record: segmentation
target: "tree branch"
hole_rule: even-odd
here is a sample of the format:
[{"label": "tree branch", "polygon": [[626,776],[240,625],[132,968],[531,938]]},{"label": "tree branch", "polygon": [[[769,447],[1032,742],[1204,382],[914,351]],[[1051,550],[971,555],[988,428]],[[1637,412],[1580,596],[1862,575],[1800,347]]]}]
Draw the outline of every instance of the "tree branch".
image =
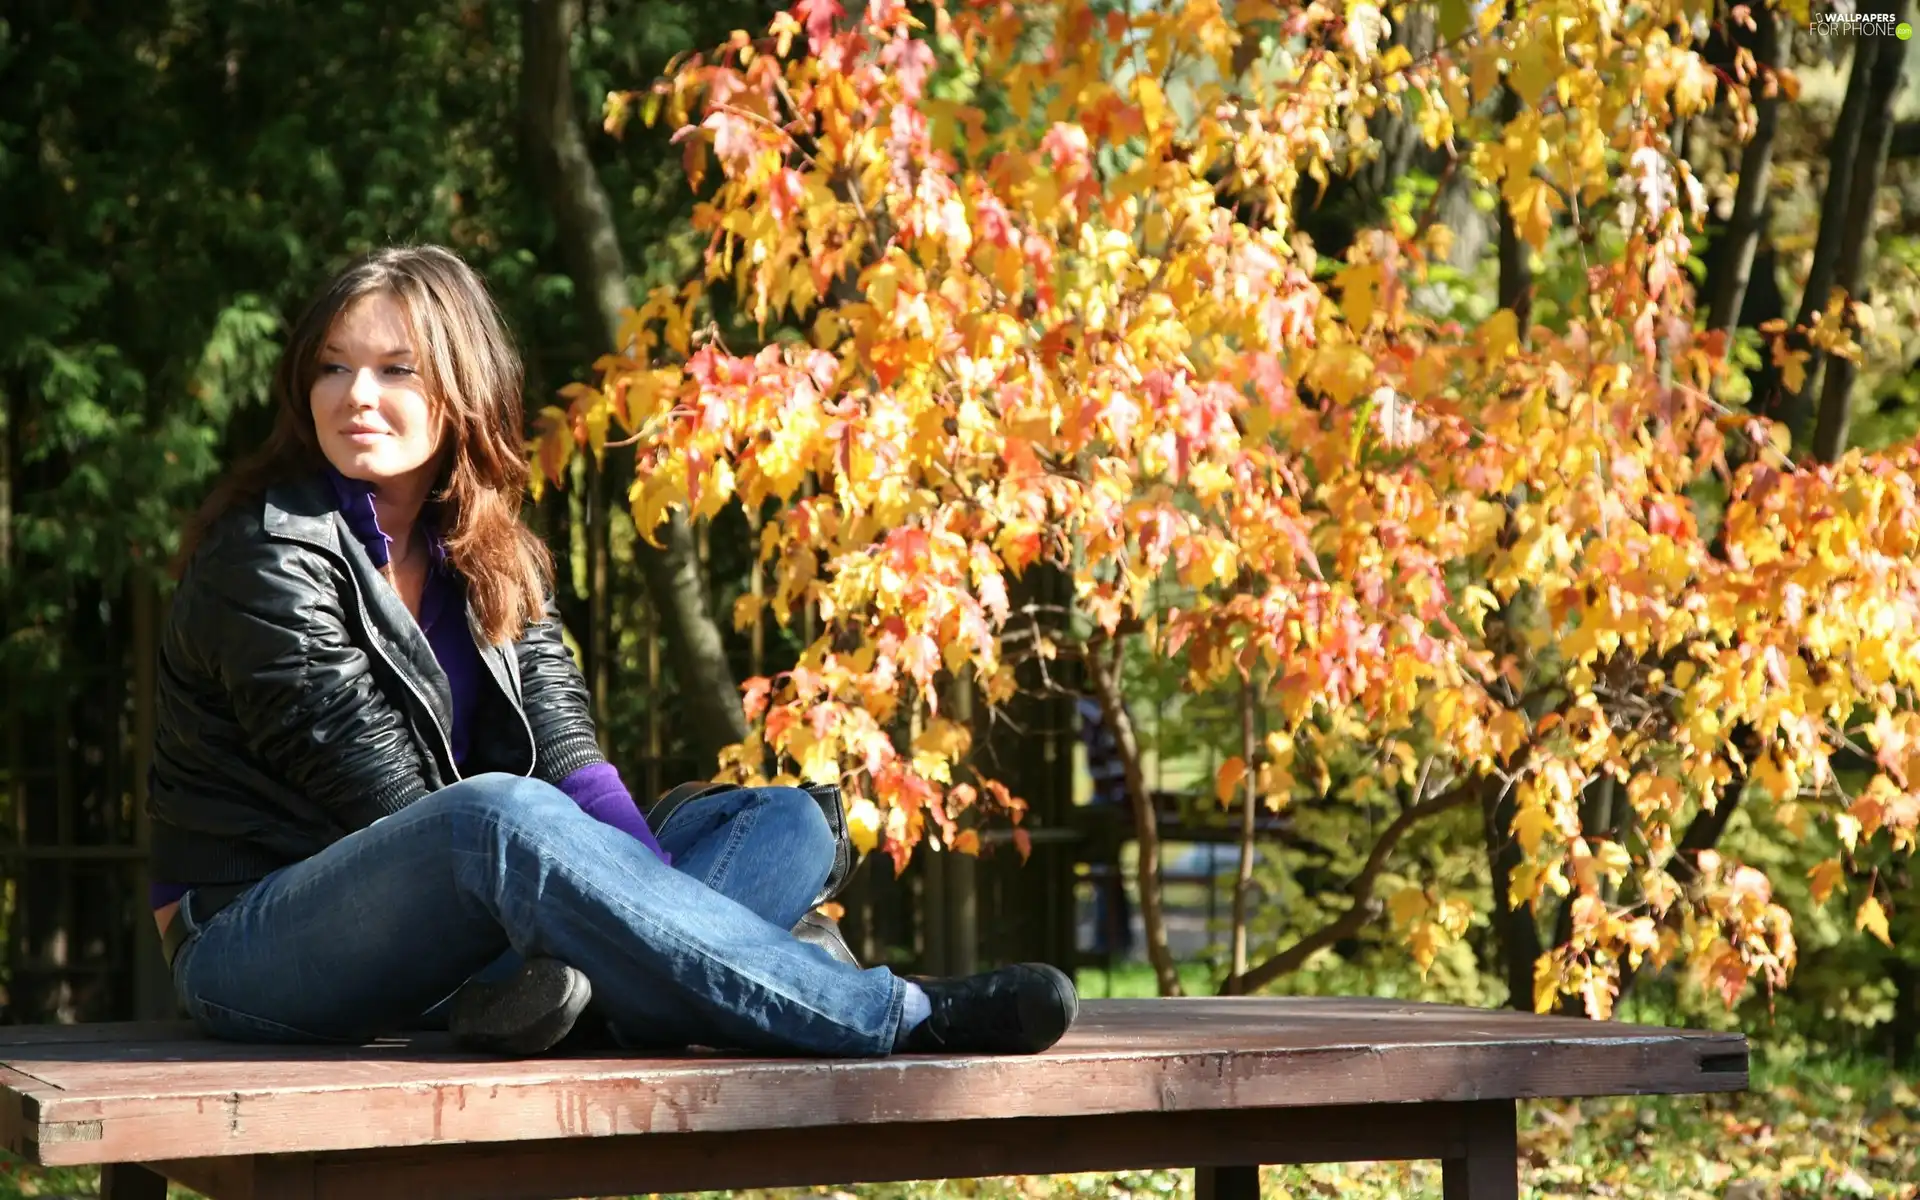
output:
[{"label": "tree branch", "polygon": [[1426,819],[1473,802],[1478,796],[1482,782],[1477,778],[1462,782],[1446,792],[1413,805],[1401,812],[1379,835],[1365,865],[1349,885],[1350,906],[1338,917],[1247,972],[1239,984],[1242,994],[1250,994],[1272,981],[1301,968],[1312,955],[1355,934],[1379,914],[1381,907],[1372,892],[1396,845],[1413,826]]},{"label": "tree branch", "polygon": [[1083,659],[1123,765],[1126,792],[1133,813],[1138,852],[1137,880],[1147,952],[1162,996],[1179,996],[1183,992],[1167,942],[1162,903],[1156,816],[1146,783],[1132,721],[1120,691],[1120,658],[1123,642],[1098,636],[1084,647]]}]

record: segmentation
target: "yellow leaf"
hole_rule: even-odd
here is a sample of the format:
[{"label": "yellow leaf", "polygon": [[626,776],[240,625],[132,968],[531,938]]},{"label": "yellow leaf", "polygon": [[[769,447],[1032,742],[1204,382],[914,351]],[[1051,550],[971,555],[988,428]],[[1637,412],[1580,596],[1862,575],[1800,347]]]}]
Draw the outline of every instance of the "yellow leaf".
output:
[{"label": "yellow leaf", "polygon": [[1773,364],[1781,369],[1783,389],[1791,393],[1796,393],[1804,387],[1807,373],[1806,365],[1810,357],[1809,352],[1802,350],[1788,350],[1783,339],[1778,339],[1773,343],[1772,352]]},{"label": "yellow leaf", "polygon": [[1156,78],[1148,74],[1134,74],[1131,87],[1135,101],[1139,105],[1143,122],[1150,137],[1166,124],[1169,112],[1167,99]]},{"label": "yellow leaf", "polygon": [[1409,886],[1398,890],[1389,901],[1389,910],[1393,923],[1398,927],[1408,927],[1431,907],[1425,889]]},{"label": "yellow leaf", "polygon": [[1543,805],[1529,804],[1521,807],[1515,814],[1512,825],[1514,835],[1519,842],[1525,854],[1532,856],[1538,849],[1546,834],[1556,828],[1553,818]]},{"label": "yellow leaf", "polygon": [[1824,904],[1834,890],[1844,878],[1844,866],[1838,858],[1831,858],[1815,865],[1808,873],[1810,892],[1816,903]]},{"label": "yellow leaf", "polygon": [[1509,177],[1508,202],[1514,218],[1525,240],[1536,250],[1544,251],[1553,223],[1553,213],[1565,205],[1557,193],[1545,179],[1530,175]]},{"label": "yellow leaf", "polygon": [[1555,958],[1551,955],[1541,955],[1534,964],[1534,993],[1533,997],[1536,1013],[1547,1013],[1552,1009],[1560,990],[1560,979]]},{"label": "yellow leaf", "polygon": [[1513,709],[1503,709],[1489,722],[1489,733],[1499,757],[1505,761],[1528,740],[1528,726],[1525,717]]},{"label": "yellow leaf", "polygon": [[1336,272],[1335,282],[1341,289],[1341,308],[1350,326],[1357,334],[1366,330],[1376,310],[1383,273],[1380,263],[1363,263],[1343,268]]},{"label": "yellow leaf", "polygon": [[1631,857],[1625,846],[1615,840],[1604,840],[1596,843],[1594,847],[1595,858],[1602,873],[1616,882],[1623,880],[1631,867]]},{"label": "yellow leaf", "polygon": [[1502,308],[1491,314],[1477,332],[1484,353],[1489,363],[1496,362],[1519,350],[1519,334],[1516,316],[1512,309]]},{"label": "yellow leaf", "polygon": [[1764,754],[1753,766],[1751,776],[1774,800],[1783,800],[1798,794],[1798,772],[1790,767],[1783,768],[1772,754]]},{"label": "yellow leaf", "polygon": [[877,844],[882,821],[879,811],[870,799],[862,797],[849,806],[847,814],[849,836],[856,850],[863,855],[872,851]]},{"label": "yellow leaf", "polygon": [[733,607],[733,623],[736,630],[745,631],[753,627],[764,608],[765,602],[764,597],[746,593],[737,598]]},{"label": "yellow leaf", "polygon": [[1536,105],[1552,81],[1554,73],[1550,57],[1550,47],[1541,40],[1528,39],[1518,51],[1508,79],[1524,106]]},{"label": "yellow leaf", "polygon": [[800,779],[815,782],[828,782],[838,778],[837,749],[838,738],[834,736],[817,737],[808,724],[794,724],[786,729],[784,738],[776,736],[772,740],[777,750],[798,762],[798,775]]},{"label": "yellow leaf", "polygon": [[971,734],[966,726],[947,718],[935,718],[914,739],[912,747],[914,753],[936,756],[951,761],[957,761],[965,755],[970,745]]},{"label": "yellow leaf", "polygon": [[[1500,86],[1499,46],[1492,44],[1483,44],[1474,48],[1471,55],[1470,83],[1474,100],[1479,101],[1491,97]],[[1498,11],[1490,3],[1482,11]]]},{"label": "yellow leaf", "polygon": [[1856,931],[1865,930],[1887,946],[1892,947],[1885,911],[1876,897],[1869,895],[1861,905],[1856,915]]}]

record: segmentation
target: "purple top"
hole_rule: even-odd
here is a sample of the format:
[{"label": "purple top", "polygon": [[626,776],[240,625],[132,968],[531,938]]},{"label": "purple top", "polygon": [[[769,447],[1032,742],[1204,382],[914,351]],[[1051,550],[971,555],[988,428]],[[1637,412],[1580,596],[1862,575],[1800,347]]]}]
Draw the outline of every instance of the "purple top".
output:
[{"label": "purple top", "polygon": [[[457,575],[429,512],[423,512],[420,528],[429,538],[431,565],[421,597],[419,625],[449,682],[452,700],[451,744],[456,764],[463,765],[467,755],[470,730],[486,668],[467,623]],[[601,761],[575,770],[557,785],[587,814],[640,840],[666,864],[672,857],[660,846],[612,763]],[[326,473],[339,500],[339,512],[378,568],[390,562],[392,538],[379,527],[370,483],[349,479],[328,466]],[[181,898],[192,885],[156,882],[150,885],[150,903],[156,910]]]}]

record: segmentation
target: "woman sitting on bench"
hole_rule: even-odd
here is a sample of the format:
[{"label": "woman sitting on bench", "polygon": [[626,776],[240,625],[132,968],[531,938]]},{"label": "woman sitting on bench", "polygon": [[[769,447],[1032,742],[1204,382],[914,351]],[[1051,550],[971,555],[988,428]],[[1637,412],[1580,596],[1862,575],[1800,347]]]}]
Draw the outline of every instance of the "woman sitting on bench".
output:
[{"label": "woman sitting on bench", "polygon": [[[521,364],[481,279],[452,252],[424,247],[380,250],[336,277],[292,330],[272,383],[278,421],[268,442],[214,491],[192,528],[160,650],[159,714],[150,791],[155,912],[180,1002],[209,1035],[236,1040],[351,1043],[444,1020],[463,1045],[507,1055],[542,1054],[570,1034],[641,1050],[695,1045],[784,1053],[1039,1052],[1064,1035],[1078,1003],[1070,979],[1050,966],[1023,965],[953,980],[911,980],[844,961],[790,932],[815,905],[838,850],[826,817],[805,789],[727,788],[679,804],[652,829],[598,747],[584,683],[560,636],[547,549],[518,520],[526,482]],[[579,1021],[590,997],[601,1020]]]}]

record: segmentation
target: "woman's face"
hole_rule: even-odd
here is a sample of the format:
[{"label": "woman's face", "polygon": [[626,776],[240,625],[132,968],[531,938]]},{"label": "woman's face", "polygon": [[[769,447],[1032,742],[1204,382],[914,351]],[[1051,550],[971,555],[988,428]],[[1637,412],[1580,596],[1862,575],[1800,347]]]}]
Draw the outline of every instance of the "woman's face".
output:
[{"label": "woman's face", "polygon": [[418,366],[420,359],[406,311],[397,297],[377,292],[352,303],[337,316],[319,357],[318,371],[310,393],[312,414],[321,449],[332,466],[347,477],[382,485],[432,481],[443,429]]}]

